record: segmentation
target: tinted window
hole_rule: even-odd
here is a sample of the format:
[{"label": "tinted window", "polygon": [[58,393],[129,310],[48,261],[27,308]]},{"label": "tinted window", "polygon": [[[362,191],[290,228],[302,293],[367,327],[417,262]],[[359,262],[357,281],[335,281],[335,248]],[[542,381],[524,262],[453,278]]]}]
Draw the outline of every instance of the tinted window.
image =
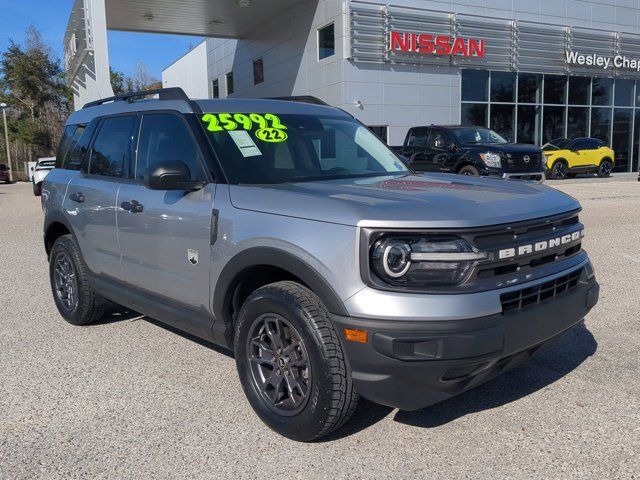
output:
[{"label": "tinted window", "polygon": [[90,174],[112,177],[121,177],[123,172],[125,161],[130,149],[130,141],[135,120],[135,116],[124,116],[104,119],[91,150],[89,169]]},{"label": "tinted window", "polygon": [[334,27],[333,23],[318,30],[318,41],[319,51],[318,56],[319,60],[332,56],[335,52],[335,44]]},{"label": "tinted window", "polygon": [[515,88],[516,74],[511,72],[491,72],[491,101],[504,102],[511,102],[515,101]]},{"label": "tinted window", "polygon": [[187,124],[180,116],[172,114],[155,114],[143,116],[138,147],[138,154],[134,178],[142,179],[147,168],[159,162],[172,161],[183,161],[189,168],[194,181],[202,178],[200,163],[200,153],[195,141]]},{"label": "tinted window", "polygon": [[212,82],[212,97],[215,98],[219,98],[219,81],[218,79],[214,79]]},{"label": "tinted window", "polygon": [[575,150],[584,150],[589,149],[590,145],[590,143],[588,139],[576,139],[578,140],[574,140],[571,144],[570,149]]},{"label": "tinted window", "polygon": [[488,81],[489,73],[488,71],[474,70],[463,70],[461,74],[461,85],[462,89],[461,93],[462,101],[487,101],[488,95]]},{"label": "tinted window", "polygon": [[612,101],[613,79],[611,78],[594,78],[592,86],[592,105],[611,105]]},{"label": "tinted window", "polygon": [[69,170],[80,170],[80,169],[87,154],[89,145],[93,134],[100,119],[95,119],[82,131],[78,132],[79,128],[75,132],[80,134],[78,139],[75,144],[70,147],[70,152],[65,159],[62,167]]},{"label": "tinted window", "polygon": [[429,129],[412,129],[407,143],[408,146],[427,146],[428,142],[429,134]]},{"label": "tinted window", "polygon": [[232,95],[234,92],[234,86],[233,71],[229,72],[225,75],[226,83],[227,96]]},{"label": "tinted window", "polygon": [[588,105],[589,101],[591,81],[591,77],[570,77],[569,82],[569,104],[578,105]]},{"label": "tinted window", "polygon": [[253,61],[253,67],[254,85],[256,85],[264,82],[264,69],[263,60],[264,59],[260,58]]},{"label": "tinted window", "polygon": [[77,128],[77,125],[69,125],[65,127],[59,146],[56,159],[56,167],[61,168],[63,164],[65,157],[69,151],[73,135]]},{"label": "tinted window", "polygon": [[551,104],[564,104],[566,97],[566,91],[567,77],[563,76],[547,75],[544,78],[544,103]]}]

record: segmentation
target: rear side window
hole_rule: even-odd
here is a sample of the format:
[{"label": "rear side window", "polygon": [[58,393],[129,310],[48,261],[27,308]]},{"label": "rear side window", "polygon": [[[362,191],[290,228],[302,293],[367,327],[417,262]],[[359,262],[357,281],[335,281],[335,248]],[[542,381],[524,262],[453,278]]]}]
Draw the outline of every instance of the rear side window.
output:
[{"label": "rear side window", "polygon": [[182,161],[190,168],[192,180],[198,180],[202,178],[201,161],[201,154],[189,126],[183,118],[174,114],[145,114],[142,119],[138,148],[138,155],[134,175],[135,179],[143,179],[147,169],[157,163],[168,161]]},{"label": "rear side window", "polygon": [[135,116],[118,116],[104,119],[97,134],[91,150],[89,165],[89,174],[111,177],[122,177],[125,162],[130,150],[131,138],[135,121]]},{"label": "rear side window", "polygon": [[573,141],[570,148],[573,150],[584,150],[592,148],[591,144],[590,144],[589,140],[583,139],[580,139]]}]

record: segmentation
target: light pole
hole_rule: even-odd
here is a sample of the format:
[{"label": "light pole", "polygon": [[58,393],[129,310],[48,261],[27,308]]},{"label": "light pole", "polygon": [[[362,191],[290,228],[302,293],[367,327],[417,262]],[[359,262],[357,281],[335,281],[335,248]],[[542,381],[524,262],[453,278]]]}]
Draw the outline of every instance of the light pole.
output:
[{"label": "light pole", "polygon": [[13,180],[11,161],[9,146],[8,128],[7,127],[6,113],[7,103],[0,103],[0,108],[2,111],[4,125],[6,152],[8,166],[9,176],[9,181],[12,182]]}]

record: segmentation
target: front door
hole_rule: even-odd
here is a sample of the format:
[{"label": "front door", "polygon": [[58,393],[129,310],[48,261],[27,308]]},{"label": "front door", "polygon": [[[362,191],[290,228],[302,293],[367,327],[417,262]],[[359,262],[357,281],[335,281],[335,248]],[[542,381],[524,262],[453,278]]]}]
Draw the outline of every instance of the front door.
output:
[{"label": "front door", "polygon": [[209,284],[211,236],[211,224],[215,184],[209,184],[198,191],[168,191],[150,190],[143,185],[144,172],[155,163],[166,161],[184,161],[189,167],[194,181],[204,179],[202,155],[188,124],[182,116],[174,113],[150,113],[142,116],[139,136],[130,174],[131,180],[123,183],[119,192],[117,216],[124,280],[133,287],[171,301],[179,306],[202,312],[209,311]]}]

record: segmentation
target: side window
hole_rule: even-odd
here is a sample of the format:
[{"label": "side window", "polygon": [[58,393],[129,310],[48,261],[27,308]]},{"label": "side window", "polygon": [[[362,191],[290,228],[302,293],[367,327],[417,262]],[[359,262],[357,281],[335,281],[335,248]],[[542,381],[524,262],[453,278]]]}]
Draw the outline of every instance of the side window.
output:
[{"label": "side window", "polygon": [[408,141],[408,146],[415,146],[424,147],[428,145],[429,135],[429,129],[414,129],[411,134]]},{"label": "side window", "polygon": [[447,144],[447,136],[443,132],[439,131],[434,131],[431,136],[429,144],[432,148],[440,150],[445,149]]},{"label": "side window", "polygon": [[137,150],[138,152],[134,175],[135,179],[143,179],[145,171],[151,166],[159,162],[170,161],[182,161],[190,168],[192,180],[198,180],[202,178],[201,161],[201,154],[189,127],[183,118],[175,114],[148,114],[143,116]]},{"label": "side window", "polygon": [[106,118],[101,125],[91,150],[91,154],[89,164],[89,173],[93,175],[98,175],[112,177],[120,177],[122,176],[126,158],[130,150],[131,137],[135,120],[135,116],[121,116],[119,117]]},{"label": "side window", "polygon": [[575,151],[584,150],[591,148],[588,140],[580,139],[573,141],[570,147],[571,150],[577,150]]},{"label": "side window", "polygon": [[86,128],[78,127],[74,135],[79,137],[74,144],[70,146],[69,151],[64,160],[63,164],[63,168],[70,170],[80,170],[88,152],[88,148],[94,131],[99,121],[98,119],[94,119]]},{"label": "side window", "polygon": [[68,154],[74,134],[77,129],[78,125],[69,125],[65,127],[58,149],[56,157],[56,168],[62,168],[65,156]]}]

